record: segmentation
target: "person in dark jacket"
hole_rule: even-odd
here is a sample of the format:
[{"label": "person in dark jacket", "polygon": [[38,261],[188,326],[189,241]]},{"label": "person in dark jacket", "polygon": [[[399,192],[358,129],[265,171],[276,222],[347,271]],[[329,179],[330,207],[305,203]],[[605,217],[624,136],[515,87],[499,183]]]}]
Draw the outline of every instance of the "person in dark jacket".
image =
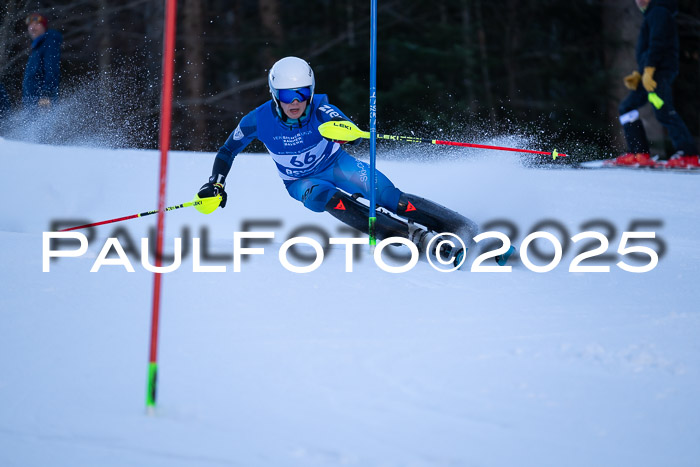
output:
[{"label": "person in dark jacket", "polygon": [[672,84],[679,71],[679,39],[675,18],[678,9],[677,0],[635,0],[644,16],[636,48],[637,70],[624,78],[625,86],[632,91],[620,104],[619,109],[620,119],[629,151],[614,160],[618,165],[630,165],[653,166],[656,162],[649,155],[649,143],[637,109],[650,101],[653,106],[655,117],[667,130],[676,152],[667,163],[667,166],[682,167],[699,166],[697,147],[693,137],[685,124],[674,108],[672,92]]},{"label": "person in dark jacket", "polygon": [[58,31],[48,28],[48,22],[45,16],[38,13],[32,13],[26,18],[27,30],[32,40],[31,51],[26,68],[23,82],[22,101],[24,108],[30,110],[37,107],[49,107],[55,104],[58,98],[60,78],[60,61],[62,37]]}]

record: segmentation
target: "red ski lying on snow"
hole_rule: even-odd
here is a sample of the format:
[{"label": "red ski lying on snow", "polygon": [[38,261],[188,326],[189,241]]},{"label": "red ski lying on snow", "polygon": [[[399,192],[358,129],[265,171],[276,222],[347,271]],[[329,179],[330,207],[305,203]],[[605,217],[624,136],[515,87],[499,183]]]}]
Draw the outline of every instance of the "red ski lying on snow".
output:
[{"label": "red ski lying on snow", "polygon": [[585,162],[580,164],[581,167],[588,168],[640,168],[670,170],[700,171],[700,162],[698,156],[673,155],[669,160],[659,160],[657,156],[652,157],[648,154],[644,153],[626,153],[616,158],[604,160]]}]

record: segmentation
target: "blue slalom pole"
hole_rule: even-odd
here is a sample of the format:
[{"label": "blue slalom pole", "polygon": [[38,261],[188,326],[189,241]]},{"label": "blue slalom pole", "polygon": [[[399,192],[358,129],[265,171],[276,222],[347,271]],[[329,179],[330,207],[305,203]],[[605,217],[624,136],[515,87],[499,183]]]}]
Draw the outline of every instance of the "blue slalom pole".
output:
[{"label": "blue slalom pole", "polygon": [[376,138],[377,134],[376,121],[376,78],[377,56],[377,0],[371,0],[371,40],[370,63],[370,96],[369,103],[370,113],[369,117],[370,147],[370,195],[369,240],[371,247],[376,245],[375,225],[376,221]]}]

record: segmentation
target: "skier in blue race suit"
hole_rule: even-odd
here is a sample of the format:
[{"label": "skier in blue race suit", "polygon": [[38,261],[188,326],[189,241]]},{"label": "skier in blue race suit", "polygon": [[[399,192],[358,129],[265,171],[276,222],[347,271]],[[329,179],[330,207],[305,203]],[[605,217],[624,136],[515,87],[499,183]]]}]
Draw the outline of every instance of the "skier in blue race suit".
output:
[{"label": "skier in blue race suit", "polygon": [[[338,108],[330,104],[326,95],[314,94],[315,82],[313,71],[306,61],[295,57],[287,57],[280,60],[269,70],[268,82],[272,98],[245,116],[217,153],[209,181],[203,185],[197,195],[200,199],[222,194],[221,208],[226,205],[225,181],[235,157],[252,141],[257,138],[264,144],[272,157],[289,194],[309,209],[316,212],[326,211],[357,230],[368,233],[369,207],[358,198],[369,199],[369,165],[354,158],[341,148],[345,142],[327,140],[319,133],[318,126],[332,120],[349,120]],[[447,232],[456,233],[468,244],[477,229],[472,221],[436,203],[401,191],[383,174],[377,170],[376,187],[376,204],[410,221],[406,223],[378,210],[376,225],[377,239],[399,236],[415,241],[420,248],[421,239],[413,238],[417,230],[411,227],[414,222],[420,224],[437,233]],[[455,251],[455,263],[460,253]]]}]

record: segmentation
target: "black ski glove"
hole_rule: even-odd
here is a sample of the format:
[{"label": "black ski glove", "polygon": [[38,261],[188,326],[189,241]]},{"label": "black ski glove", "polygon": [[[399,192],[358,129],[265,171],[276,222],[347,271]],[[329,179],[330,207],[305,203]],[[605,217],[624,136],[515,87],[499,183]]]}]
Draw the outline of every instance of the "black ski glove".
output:
[{"label": "black ski glove", "polygon": [[215,177],[211,177],[209,182],[202,186],[197,194],[200,198],[204,198],[215,197],[221,193],[222,199],[218,207],[224,208],[226,204],[227,198],[227,194],[224,189],[225,185],[225,182],[221,176],[221,182],[213,182],[217,179]]}]

